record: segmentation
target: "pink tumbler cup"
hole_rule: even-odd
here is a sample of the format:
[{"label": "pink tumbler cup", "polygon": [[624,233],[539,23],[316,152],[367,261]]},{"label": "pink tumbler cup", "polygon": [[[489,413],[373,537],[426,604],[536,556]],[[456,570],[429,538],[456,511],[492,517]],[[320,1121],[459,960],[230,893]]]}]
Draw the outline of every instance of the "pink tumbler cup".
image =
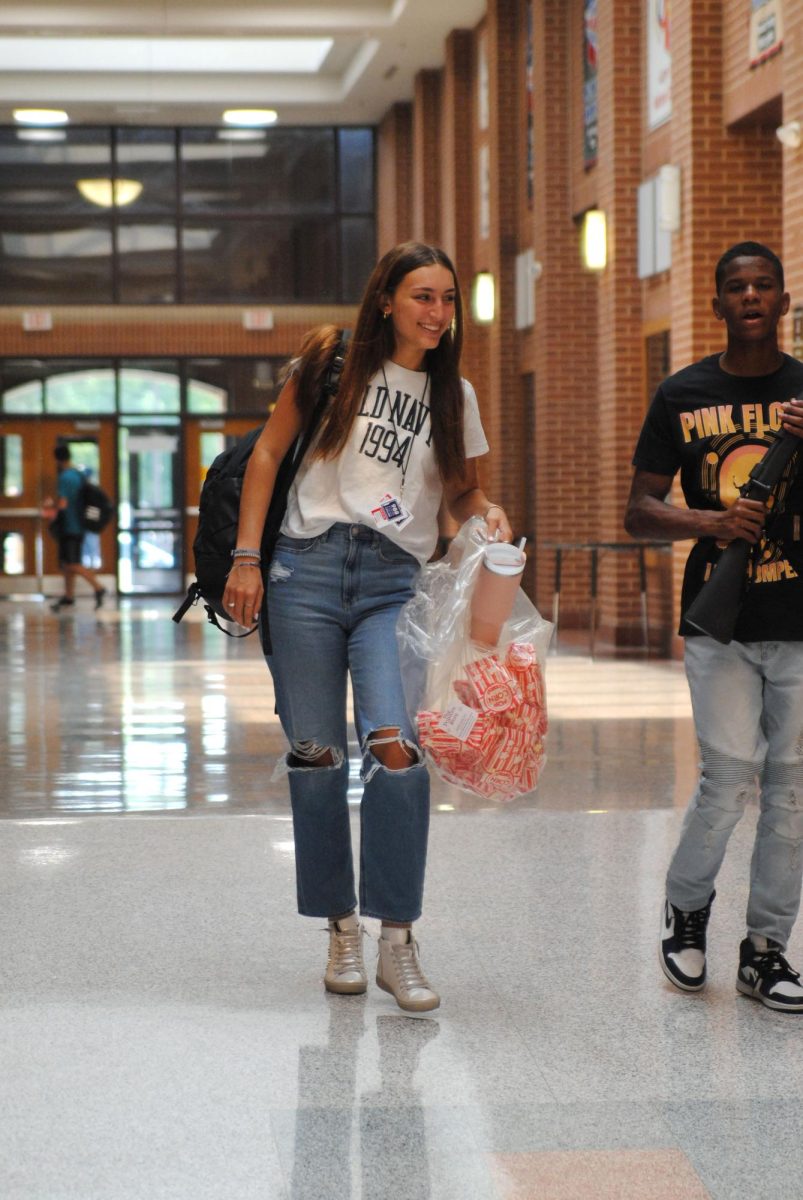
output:
[{"label": "pink tumbler cup", "polygon": [[485,548],[483,561],[478,574],[472,596],[470,614],[470,636],[473,641],[489,648],[497,645],[503,628],[512,611],[526,561],[526,557],[521,547],[506,543],[496,542],[488,544]]}]

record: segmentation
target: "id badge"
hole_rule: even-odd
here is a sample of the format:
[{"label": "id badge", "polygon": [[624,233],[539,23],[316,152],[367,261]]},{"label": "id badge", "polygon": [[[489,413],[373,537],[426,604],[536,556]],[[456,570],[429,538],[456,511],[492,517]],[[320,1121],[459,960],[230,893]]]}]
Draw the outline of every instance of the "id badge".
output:
[{"label": "id badge", "polygon": [[377,506],[372,509],[371,514],[378,529],[382,529],[392,524],[398,528],[403,528],[413,519],[413,515],[406,507],[400,499],[386,492]]}]

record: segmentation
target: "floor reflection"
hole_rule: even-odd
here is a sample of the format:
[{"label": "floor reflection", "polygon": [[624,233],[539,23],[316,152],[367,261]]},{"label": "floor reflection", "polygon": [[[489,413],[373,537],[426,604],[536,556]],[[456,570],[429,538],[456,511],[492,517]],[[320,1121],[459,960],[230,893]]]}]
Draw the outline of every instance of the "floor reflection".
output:
[{"label": "floor reflection", "polygon": [[[801,1170],[800,1111],[803,1088],[799,1025],[736,994],[734,985],[756,811],[736,827],[717,886],[720,896],[710,930],[709,985],[704,995],[686,997],[667,984],[656,962],[656,935],[666,864],[676,841],[696,756],[683,671],[671,663],[593,661],[563,649],[546,663],[550,719],[548,761],[536,793],[505,806],[481,801],[435,781],[425,909],[419,932],[426,968],[444,998],[436,1016],[410,1019],[372,982],[365,997],[328,997],[322,986],[327,932],[295,914],[293,841],[285,779],[272,773],[283,746],[267,672],[253,641],[231,644],[198,615],[176,628],[169,603],[140,600],[115,609],[57,617],[36,601],[0,602],[0,651],[9,702],[0,710],[0,942],[2,946],[0,1128],[1,1195],[26,1200],[65,1196],[207,1200],[502,1200],[505,1195],[600,1195],[636,1200],[659,1194],[652,1181],[670,1179],[672,1200],[743,1196],[745,1178],[762,1180],[762,1195],[786,1195]],[[355,754],[350,800],[360,802],[359,761]],[[790,948],[793,963],[802,959],[800,926]]]},{"label": "floor reflection", "polygon": [[[230,641],[194,611],[179,627],[172,622],[170,601],[122,601],[119,608],[57,616],[36,601],[0,602],[0,659],[7,666],[8,704],[2,721],[4,790],[0,816],[174,813],[277,812],[287,810],[286,781],[273,770],[284,744],[275,708],[271,681],[255,641]],[[601,810],[631,807],[667,807],[685,803],[693,782],[696,755],[685,679],[678,665],[667,663],[593,661],[573,654],[551,655],[547,667],[550,720],[546,766],[536,794],[518,799],[512,807]],[[486,811],[494,805],[434,780],[434,810],[441,813]],[[349,800],[360,803],[359,760],[354,746]],[[630,784],[622,788],[623,770]]]},{"label": "floor reflection", "polygon": [[425,1107],[415,1079],[424,1049],[441,1032],[437,1020],[392,1014],[370,1015],[377,1045],[363,1047],[378,1071],[378,1085],[359,1092],[361,1042],[370,1040],[364,997],[346,999],[327,995],[329,1024],[326,1044],[300,1045],[298,1052],[298,1106],[296,1111],[291,1180],[291,1200],[321,1200],[321,1179],[327,1179],[327,1194],[342,1200],[397,1194],[405,1200],[429,1200],[432,1196]]}]

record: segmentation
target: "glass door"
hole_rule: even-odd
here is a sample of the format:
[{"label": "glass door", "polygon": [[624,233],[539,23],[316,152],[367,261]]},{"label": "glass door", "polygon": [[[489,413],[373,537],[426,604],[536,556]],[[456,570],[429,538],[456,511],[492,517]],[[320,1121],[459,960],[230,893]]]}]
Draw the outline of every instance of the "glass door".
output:
[{"label": "glass door", "polygon": [[3,419],[0,435],[0,589],[4,593],[14,590],[30,590],[34,585],[34,576],[41,576],[40,525],[41,472],[38,423],[33,421]]},{"label": "glass door", "polygon": [[[58,475],[53,452],[57,444],[69,445],[73,465],[99,483],[113,500],[116,496],[114,440],[116,422],[115,418],[83,419],[66,416],[4,419],[0,428],[0,595],[15,592],[48,592],[59,586],[60,573],[56,540],[48,532],[55,513]],[[85,563],[103,572],[105,586],[112,587],[115,569],[115,523],[113,519],[101,535],[87,535],[84,544]]]},{"label": "glass door", "polygon": [[119,456],[121,500],[119,510],[119,589],[122,594],[174,594],[182,590],[181,546],[182,542],[180,495],[180,418],[167,418],[158,423],[149,418],[121,418],[119,437]]}]

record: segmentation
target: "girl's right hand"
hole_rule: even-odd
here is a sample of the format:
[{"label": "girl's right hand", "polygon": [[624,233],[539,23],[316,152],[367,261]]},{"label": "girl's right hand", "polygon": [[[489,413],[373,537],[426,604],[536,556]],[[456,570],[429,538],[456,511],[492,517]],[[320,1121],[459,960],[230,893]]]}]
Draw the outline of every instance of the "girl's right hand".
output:
[{"label": "girl's right hand", "polygon": [[223,596],[223,605],[228,616],[244,628],[253,628],[258,620],[264,592],[260,565],[250,560],[241,560],[234,563],[229,574]]}]

